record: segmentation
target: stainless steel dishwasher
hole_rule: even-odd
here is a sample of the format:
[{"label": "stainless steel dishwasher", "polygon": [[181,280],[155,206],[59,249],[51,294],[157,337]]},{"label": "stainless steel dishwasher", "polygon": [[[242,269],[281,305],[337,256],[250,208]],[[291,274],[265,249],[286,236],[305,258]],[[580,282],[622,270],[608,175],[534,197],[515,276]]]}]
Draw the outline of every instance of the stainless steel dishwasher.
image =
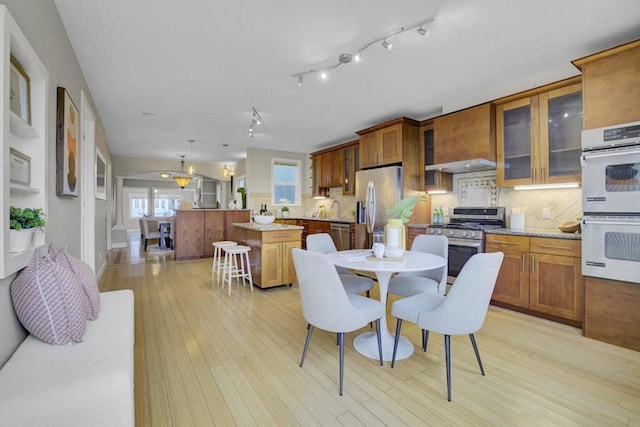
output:
[{"label": "stainless steel dishwasher", "polygon": [[346,223],[330,223],[330,234],[336,246],[337,250],[347,250],[351,249],[351,241],[350,224]]}]

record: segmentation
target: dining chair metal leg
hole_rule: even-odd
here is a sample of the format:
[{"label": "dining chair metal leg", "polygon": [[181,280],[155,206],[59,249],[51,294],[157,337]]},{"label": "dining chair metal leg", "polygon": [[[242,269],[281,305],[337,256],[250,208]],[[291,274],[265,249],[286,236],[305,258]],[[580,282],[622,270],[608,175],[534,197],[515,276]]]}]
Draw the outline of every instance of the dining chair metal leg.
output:
[{"label": "dining chair metal leg", "polygon": [[339,365],[340,363],[339,372],[340,377],[339,382],[339,393],[341,397],[343,394],[343,389],[344,367],[344,333],[340,332],[342,333],[338,333],[339,341]]},{"label": "dining chair metal leg", "polygon": [[471,343],[472,343],[474,350],[482,375],[485,376],[485,374],[477,345],[474,334],[470,334]]},{"label": "dining chair metal leg", "polygon": [[376,330],[378,346],[380,366],[383,366],[383,358],[382,347],[381,336],[380,325],[381,327],[380,319],[376,319]]},{"label": "dining chair metal leg", "polygon": [[300,364],[300,367],[302,367],[307,353],[310,342],[311,337],[313,330],[313,325],[309,324],[307,326],[307,334],[304,347]]},{"label": "dining chair metal leg", "polygon": [[422,329],[422,343],[423,351],[426,352],[427,350],[428,341],[429,335],[429,331],[425,329]]},{"label": "dining chair metal leg", "polygon": [[392,357],[391,367],[394,368],[397,349],[400,336],[401,329],[402,323],[403,322],[401,318],[398,318],[397,321],[396,330],[394,340],[394,345]]},{"label": "dining chair metal leg", "polygon": [[448,401],[451,402],[451,371],[450,348],[450,335],[444,335],[445,349],[446,376],[447,378],[447,393]]}]

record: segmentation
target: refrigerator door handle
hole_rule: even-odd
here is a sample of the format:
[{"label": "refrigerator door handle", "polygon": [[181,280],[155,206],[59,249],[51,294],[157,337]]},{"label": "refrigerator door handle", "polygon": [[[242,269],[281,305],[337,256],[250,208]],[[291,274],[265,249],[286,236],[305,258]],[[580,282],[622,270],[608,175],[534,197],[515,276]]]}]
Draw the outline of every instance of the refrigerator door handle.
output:
[{"label": "refrigerator door handle", "polygon": [[376,209],[376,197],[374,181],[370,180],[367,187],[367,199],[366,203],[367,207],[367,228],[368,233],[372,233],[375,227]]}]

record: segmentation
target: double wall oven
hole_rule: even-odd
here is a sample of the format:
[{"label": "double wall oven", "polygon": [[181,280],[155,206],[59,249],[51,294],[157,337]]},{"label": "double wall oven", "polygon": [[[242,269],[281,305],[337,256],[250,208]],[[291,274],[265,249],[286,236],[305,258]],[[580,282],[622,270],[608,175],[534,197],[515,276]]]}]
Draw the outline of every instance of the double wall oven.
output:
[{"label": "double wall oven", "polygon": [[582,275],[636,283],[640,283],[640,122],[626,124],[582,131],[582,205],[583,209],[582,228]]},{"label": "double wall oven", "polygon": [[432,224],[427,227],[426,233],[433,235],[445,235],[448,239],[448,282],[452,283],[457,276],[468,259],[477,253],[484,252],[485,230],[495,228],[505,228],[505,207],[455,207],[451,215],[449,224]]}]

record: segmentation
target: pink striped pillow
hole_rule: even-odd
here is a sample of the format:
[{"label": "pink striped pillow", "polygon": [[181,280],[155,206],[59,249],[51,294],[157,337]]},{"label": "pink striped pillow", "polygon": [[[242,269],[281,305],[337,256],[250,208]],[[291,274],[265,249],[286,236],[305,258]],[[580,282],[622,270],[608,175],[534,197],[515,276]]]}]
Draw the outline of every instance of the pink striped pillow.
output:
[{"label": "pink striped pillow", "polygon": [[94,320],[98,318],[100,307],[100,294],[96,278],[90,266],[84,262],[68,253],[65,248],[57,249],[50,245],[49,252],[49,256],[55,261],[72,270],[83,289],[87,297],[87,304],[88,320]]},{"label": "pink striped pillow", "polygon": [[18,275],[11,284],[10,289],[14,307],[18,317],[23,326],[33,335],[45,342],[52,344],[65,344],[71,342],[80,342],[85,329],[87,314],[86,296],[73,271],[61,264],[53,261],[49,256],[42,258],[37,251],[31,261]]}]

